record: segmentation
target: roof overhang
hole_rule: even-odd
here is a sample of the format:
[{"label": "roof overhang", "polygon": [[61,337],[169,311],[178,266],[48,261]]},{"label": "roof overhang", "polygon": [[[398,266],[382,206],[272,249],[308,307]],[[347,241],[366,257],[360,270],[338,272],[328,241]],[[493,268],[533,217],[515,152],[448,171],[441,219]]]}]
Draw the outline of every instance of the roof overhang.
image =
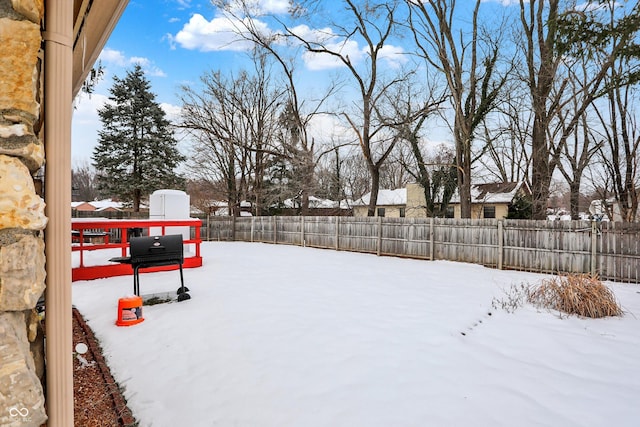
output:
[{"label": "roof overhang", "polygon": [[73,98],[77,95],[119,19],[128,4],[128,0],[74,0],[73,57]]}]

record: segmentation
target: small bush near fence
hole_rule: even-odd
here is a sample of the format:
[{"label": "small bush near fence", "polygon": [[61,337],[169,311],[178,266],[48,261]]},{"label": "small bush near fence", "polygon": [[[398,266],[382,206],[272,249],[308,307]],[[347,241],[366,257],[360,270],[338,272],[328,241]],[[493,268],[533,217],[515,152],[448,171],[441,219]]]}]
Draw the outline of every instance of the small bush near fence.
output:
[{"label": "small bush near fence", "polygon": [[598,278],[583,274],[571,274],[563,276],[559,276],[544,280],[540,285],[530,287],[528,291],[528,300],[535,305],[549,309],[557,310],[565,313],[594,318],[599,318],[609,316],[620,316],[623,312],[616,300],[612,291],[601,282]]}]

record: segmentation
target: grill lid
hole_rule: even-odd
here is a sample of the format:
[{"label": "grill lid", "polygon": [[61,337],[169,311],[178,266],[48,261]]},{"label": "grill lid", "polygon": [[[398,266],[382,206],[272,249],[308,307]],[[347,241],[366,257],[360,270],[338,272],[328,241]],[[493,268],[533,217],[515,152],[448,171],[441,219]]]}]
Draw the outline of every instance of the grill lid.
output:
[{"label": "grill lid", "polygon": [[132,237],[130,241],[130,250],[131,264],[143,264],[169,262],[183,262],[183,238],[181,234],[176,235],[152,236],[136,237]]}]

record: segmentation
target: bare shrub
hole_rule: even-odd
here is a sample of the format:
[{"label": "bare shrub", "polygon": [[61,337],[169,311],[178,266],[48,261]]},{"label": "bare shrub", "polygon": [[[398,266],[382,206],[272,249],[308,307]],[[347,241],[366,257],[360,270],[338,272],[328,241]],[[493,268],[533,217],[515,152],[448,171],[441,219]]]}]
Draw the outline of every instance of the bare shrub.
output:
[{"label": "bare shrub", "polygon": [[505,293],[504,297],[500,298],[494,298],[492,301],[492,307],[495,309],[501,309],[511,313],[515,312],[515,310],[523,306],[528,299],[529,290],[528,289],[528,285],[522,284],[518,285],[512,285],[508,291],[504,291]]},{"label": "bare shrub", "polygon": [[612,291],[607,287],[596,277],[584,274],[569,274],[544,280],[540,285],[530,286],[528,292],[528,301],[537,306],[586,317],[595,318],[610,316],[621,316],[623,312]]}]

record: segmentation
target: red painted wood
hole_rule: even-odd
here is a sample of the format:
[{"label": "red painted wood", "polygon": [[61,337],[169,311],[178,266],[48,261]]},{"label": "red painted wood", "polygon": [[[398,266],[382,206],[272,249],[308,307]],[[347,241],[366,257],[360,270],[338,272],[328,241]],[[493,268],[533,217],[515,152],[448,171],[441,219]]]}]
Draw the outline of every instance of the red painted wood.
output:
[{"label": "red painted wood", "polygon": [[[186,244],[195,244],[195,256],[184,257],[183,268],[194,268],[202,266],[202,258],[200,254],[201,236],[200,238],[201,220],[197,219],[179,220],[97,220],[73,219],[71,228],[78,231],[80,235],[75,240],[71,250],[80,252],[80,266],[72,269],[72,281],[85,280],[127,275],[133,275],[133,269],[129,264],[113,263],[107,260],[114,255],[105,256],[105,264],[96,266],[84,266],[84,253],[88,251],[97,251],[106,249],[121,248],[121,256],[127,256],[127,249],[129,245],[127,241],[127,228],[143,228],[148,236],[148,227],[159,227],[164,235],[165,227],[182,226],[188,226],[195,229],[194,238],[182,241]],[[86,233],[105,232],[105,236],[91,237],[102,241],[94,244],[89,242],[85,242],[84,230],[91,230]],[[174,270],[178,269],[178,265],[144,268],[140,273]],[[120,229],[121,243],[110,242],[110,231]]]}]

